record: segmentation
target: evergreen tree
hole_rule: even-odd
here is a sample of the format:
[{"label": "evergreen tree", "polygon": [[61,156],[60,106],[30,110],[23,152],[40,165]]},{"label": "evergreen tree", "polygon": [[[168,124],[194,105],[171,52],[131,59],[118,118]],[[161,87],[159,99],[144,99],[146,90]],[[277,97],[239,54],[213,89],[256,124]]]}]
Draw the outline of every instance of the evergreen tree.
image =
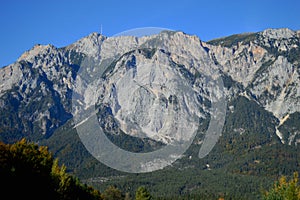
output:
[{"label": "evergreen tree", "polygon": [[137,189],[136,193],[135,200],[148,200],[152,199],[152,197],[146,188],[142,186],[141,186]]},{"label": "evergreen tree", "polygon": [[102,196],[103,200],[120,200],[125,198],[121,196],[123,195],[122,194],[120,190],[114,186],[109,186],[109,188],[108,186],[104,192],[103,192]]}]

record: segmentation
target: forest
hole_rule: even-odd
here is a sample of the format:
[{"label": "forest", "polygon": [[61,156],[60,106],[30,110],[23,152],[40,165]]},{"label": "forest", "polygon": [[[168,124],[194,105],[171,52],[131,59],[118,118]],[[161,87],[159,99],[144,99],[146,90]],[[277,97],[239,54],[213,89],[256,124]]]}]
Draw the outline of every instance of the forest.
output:
[{"label": "forest", "polygon": [[[52,153],[48,150],[47,146],[41,146],[33,142],[31,142],[23,138],[15,143],[7,144],[0,142],[0,162],[1,190],[1,194],[12,199],[16,199],[22,196],[22,199],[40,199],[75,200],[131,200],[168,199],[162,196],[158,197],[153,196],[143,185],[139,186],[133,195],[123,191],[114,185],[109,185],[102,192],[87,184],[82,182],[76,177],[68,173],[64,164],[58,165],[58,159],[53,157]],[[298,173],[294,172],[290,178],[286,176],[282,176],[271,185],[268,190],[262,190],[260,198],[263,200],[300,200],[300,187]],[[203,199],[205,195],[193,193],[183,196],[179,199]],[[223,195],[219,195],[218,199],[228,199]],[[215,199],[208,196],[204,199]]]}]

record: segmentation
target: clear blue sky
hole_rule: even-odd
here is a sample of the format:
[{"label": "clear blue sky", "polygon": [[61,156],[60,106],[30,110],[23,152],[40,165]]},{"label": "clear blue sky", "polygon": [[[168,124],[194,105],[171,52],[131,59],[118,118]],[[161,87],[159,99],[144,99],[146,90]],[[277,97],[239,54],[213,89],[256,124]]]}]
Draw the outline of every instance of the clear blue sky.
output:
[{"label": "clear blue sky", "polygon": [[37,0],[0,0],[0,26],[1,30],[0,45],[0,67],[13,63],[23,52],[30,49],[36,44],[53,44],[54,46],[61,47],[70,44],[92,32],[100,32],[101,23],[103,28],[103,34],[107,36],[111,36],[130,29],[146,27],[159,27],[183,31],[189,34],[196,35],[204,41],[237,33],[250,32],[256,32],[268,28],[289,28],[293,30],[300,30],[300,0],[253,0],[249,1],[235,0],[230,1],[222,0],[184,0],[180,1],[158,0],[136,1],[132,0],[126,1],[121,1],[109,0],[105,1],[97,0],[53,0],[49,1]]}]

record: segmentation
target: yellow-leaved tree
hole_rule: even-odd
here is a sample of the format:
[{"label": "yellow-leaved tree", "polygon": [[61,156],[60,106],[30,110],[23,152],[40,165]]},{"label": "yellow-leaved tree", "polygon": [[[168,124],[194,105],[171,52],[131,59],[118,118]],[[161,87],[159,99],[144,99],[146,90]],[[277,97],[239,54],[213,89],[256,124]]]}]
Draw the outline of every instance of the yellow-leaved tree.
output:
[{"label": "yellow-leaved tree", "polygon": [[279,180],[275,182],[272,188],[268,191],[263,194],[263,200],[300,200],[300,188],[298,176],[298,172],[295,172],[290,180],[289,179],[288,181],[286,176],[281,176]]}]

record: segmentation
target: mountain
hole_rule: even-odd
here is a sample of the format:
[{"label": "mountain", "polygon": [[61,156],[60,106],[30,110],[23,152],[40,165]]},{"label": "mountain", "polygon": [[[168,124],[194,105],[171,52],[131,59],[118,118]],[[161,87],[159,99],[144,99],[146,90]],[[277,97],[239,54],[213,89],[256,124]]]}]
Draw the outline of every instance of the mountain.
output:
[{"label": "mountain", "polygon": [[[156,196],[172,197],[172,195],[186,197],[199,194],[212,199],[221,196],[249,199],[257,198],[261,189],[282,174],[288,175],[300,169],[300,155],[299,151],[300,135],[300,31],[284,29],[267,29],[260,32],[238,34],[205,42],[194,35],[189,35],[183,32],[164,31],[155,35],[140,37],[129,36],[107,37],[95,32],[65,47],[57,48],[52,45],[36,45],[31,49],[22,54],[16,62],[0,69],[0,139],[5,142],[14,142],[23,137],[48,146],[61,161],[65,163],[71,172],[101,189],[108,184],[114,184],[125,190],[132,191],[139,185],[147,185]],[[130,154],[107,154],[114,152],[124,152],[117,148],[109,149],[110,142],[122,149],[144,156],[134,157],[143,164],[137,167]],[[99,127],[108,140],[97,140],[95,124]],[[102,142],[100,146],[109,151],[98,155],[100,148],[95,148],[97,142]],[[104,165],[95,158],[105,158]],[[131,172],[152,172],[139,174]],[[154,161],[152,156],[160,158]],[[166,181],[173,184],[164,185]]]}]

